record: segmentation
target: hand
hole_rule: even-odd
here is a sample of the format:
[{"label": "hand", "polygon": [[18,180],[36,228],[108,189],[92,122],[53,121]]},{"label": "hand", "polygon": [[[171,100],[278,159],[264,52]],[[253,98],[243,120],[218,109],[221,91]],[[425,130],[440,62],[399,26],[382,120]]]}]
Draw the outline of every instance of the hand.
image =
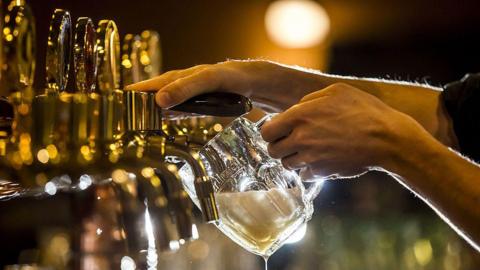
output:
[{"label": "hand", "polygon": [[127,90],[145,91],[149,90],[158,91],[156,98],[157,103],[164,108],[169,108],[197,95],[218,90],[237,93],[251,98],[259,107],[268,111],[279,111],[288,108],[299,100],[309,90],[318,89],[317,75],[271,62],[265,61],[227,61],[212,65],[199,65],[187,69],[170,71],[149,80],[133,84],[126,87]]},{"label": "hand", "polygon": [[395,162],[397,154],[410,146],[408,138],[412,136],[430,136],[418,123],[408,116],[391,108],[375,97],[363,91],[346,84],[334,84],[324,89],[307,95],[296,105],[276,116],[262,127],[262,136],[269,143],[268,150],[272,157],[281,159],[284,166],[290,169],[296,169],[309,168],[314,177],[328,178],[349,177],[357,176],[369,170],[389,168],[391,162]]}]

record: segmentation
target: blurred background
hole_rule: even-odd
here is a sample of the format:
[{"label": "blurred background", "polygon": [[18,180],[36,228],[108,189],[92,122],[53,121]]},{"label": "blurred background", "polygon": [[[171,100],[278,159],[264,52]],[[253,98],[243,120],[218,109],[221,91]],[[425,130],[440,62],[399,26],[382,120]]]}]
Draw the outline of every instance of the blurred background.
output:
[{"label": "blurred background", "polygon": [[[322,0],[318,1],[300,0],[279,1],[257,0],[204,1],[182,0],[43,0],[29,2],[36,17],[38,65],[35,83],[38,88],[44,85],[45,51],[49,21],[54,8],[63,8],[71,11],[73,21],[79,16],[90,16],[96,21],[106,18],[115,20],[122,35],[129,33],[138,33],[145,29],[157,30],[161,35],[164,71],[232,59],[262,58],[316,69],[336,74],[396,79],[423,82],[438,86],[462,77],[466,72],[480,72],[480,17],[478,13],[480,1],[434,0],[406,0],[402,1],[378,0]],[[272,256],[269,265],[270,269],[302,270],[307,269],[480,269],[480,255],[461,239],[427,206],[391,178],[380,173],[370,173],[358,179],[327,182],[315,203],[315,213],[304,236],[300,235],[297,242],[285,246]],[[263,269],[261,260],[245,251],[208,226],[201,226],[200,231],[201,241],[196,241],[176,255],[190,260],[176,260],[172,256],[165,260],[166,269]],[[4,232],[16,224],[3,219],[0,223],[0,231]],[[1,250],[0,261],[7,258],[8,250]]]}]

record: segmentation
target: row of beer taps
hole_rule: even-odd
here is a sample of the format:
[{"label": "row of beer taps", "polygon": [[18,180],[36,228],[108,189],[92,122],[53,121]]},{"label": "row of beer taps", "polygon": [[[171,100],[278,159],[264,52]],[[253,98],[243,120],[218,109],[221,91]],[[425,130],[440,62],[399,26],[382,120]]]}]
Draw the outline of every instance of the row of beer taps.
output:
[{"label": "row of beer taps", "polygon": [[[192,212],[192,205],[182,185],[178,170],[184,164],[191,166],[195,179],[195,188],[205,221],[210,222],[218,219],[212,185],[195,151],[223,127],[211,118],[178,118],[171,120],[162,119],[162,110],[155,105],[154,92],[138,92],[121,90],[123,85],[150,78],[160,73],[161,65],[160,39],[156,31],[143,31],[140,35],[126,34],[122,43],[114,20],[100,20],[96,26],[90,18],[80,17],[73,26],[69,11],[58,9],[54,11],[50,24],[46,56],[46,84],[44,89],[33,89],[33,76],[35,68],[35,25],[32,11],[24,1],[13,0],[3,16],[1,28],[0,115],[0,200],[21,199],[27,197],[41,197],[67,194],[73,198],[72,211],[79,213],[76,245],[72,249],[75,254],[74,269],[82,269],[84,254],[103,254],[110,250],[121,250],[118,254],[127,255],[139,265],[151,266],[152,254],[148,257],[145,252],[155,247],[158,251],[176,249],[175,243],[183,243],[198,237]],[[75,89],[67,89],[70,65],[73,59]],[[93,221],[102,225],[92,232],[97,236],[92,241],[89,226]],[[106,229],[112,232],[106,239],[98,236],[106,234]]]}]

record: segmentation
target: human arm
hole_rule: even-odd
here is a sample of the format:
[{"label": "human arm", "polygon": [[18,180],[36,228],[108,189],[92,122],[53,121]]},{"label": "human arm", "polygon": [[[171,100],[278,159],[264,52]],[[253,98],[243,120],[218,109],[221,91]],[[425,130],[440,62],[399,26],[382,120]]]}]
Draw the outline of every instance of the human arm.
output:
[{"label": "human arm", "polygon": [[260,107],[269,111],[282,111],[292,106],[308,94],[336,83],[347,83],[375,96],[391,107],[409,115],[422,125],[426,130],[444,144],[450,146],[456,146],[456,140],[447,114],[440,101],[440,88],[424,85],[401,82],[330,75],[317,71],[294,66],[289,66],[267,61],[249,60],[247,61],[228,61],[212,65],[201,65],[181,70],[170,71],[150,80],[131,85],[126,88],[133,90],[158,90],[157,103],[163,107],[170,107],[198,94],[214,91],[220,89],[241,94],[249,97]]},{"label": "human arm", "polygon": [[370,170],[380,170],[390,174],[425,201],[467,240],[478,249],[480,241],[480,168],[477,164],[464,158],[438,141],[411,117],[390,107],[377,98],[352,86],[343,84],[335,84],[306,96],[296,105],[275,117],[263,126],[262,135],[269,144],[269,151],[272,157],[281,159],[285,167],[292,169],[307,168],[315,177],[338,178],[356,176]]}]

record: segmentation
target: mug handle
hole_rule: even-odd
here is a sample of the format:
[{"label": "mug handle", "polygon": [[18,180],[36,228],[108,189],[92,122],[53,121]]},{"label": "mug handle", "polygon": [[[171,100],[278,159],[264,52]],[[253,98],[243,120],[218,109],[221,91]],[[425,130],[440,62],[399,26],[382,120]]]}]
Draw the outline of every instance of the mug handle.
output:
[{"label": "mug handle", "polygon": [[[305,167],[299,171],[299,175],[303,182],[306,189],[305,196],[307,200],[312,201],[317,197],[321,190],[324,184],[325,180],[326,179],[322,178],[314,177],[310,167]],[[308,183],[308,187],[304,184]]]},{"label": "mug handle", "polygon": [[[313,201],[317,197],[321,190],[323,186],[325,180],[321,178],[317,178],[312,176],[314,175],[309,167],[305,167],[299,171],[299,175],[302,180],[306,189],[305,196],[308,201]],[[254,124],[260,130],[263,125],[279,113],[268,113]],[[309,183],[308,188],[304,183]]]}]

